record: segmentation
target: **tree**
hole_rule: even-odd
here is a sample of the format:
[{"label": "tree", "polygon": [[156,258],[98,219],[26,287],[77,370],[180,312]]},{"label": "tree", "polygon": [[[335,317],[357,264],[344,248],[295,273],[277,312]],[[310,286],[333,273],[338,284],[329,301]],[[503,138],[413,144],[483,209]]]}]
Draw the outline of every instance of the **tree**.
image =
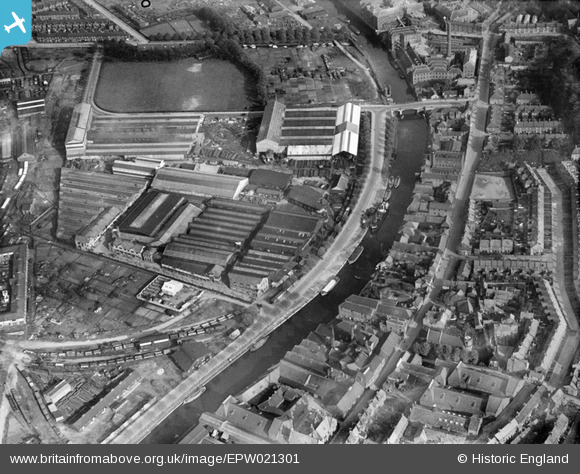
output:
[{"label": "tree", "polygon": [[434,348],[435,355],[437,358],[441,359],[445,358],[443,356],[443,346],[440,344],[435,344],[433,350]]},{"label": "tree", "polygon": [[263,42],[267,43],[271,43],[272,41],[271,32],[269,28],[265,28],[263,29],[262,30],[262,38]]},{"label": "tree", "polygon": [[304,32],[302,27],[295,27],[294,30],[294,37],[296,42],[301,43],[303,42],[304,38]]},{"label": "tree", "polygon": [[254,41],[252,42],[261,43],[262,41],[262,33],[260,29],[257,28],[253,30],[253,37]]},{"label": "tree", "polygon": [[432,344],[428,341],[424,341],[421,345],[421,352],[420,352],[422,356],[428,356],[432,349]]},{"label": "tree", "polygon": [[454,362],[459,362],[461,359],[461,350],[459,347],[455,347],[452,352],[451,359]]},{"label": "tree", "polygon": [[525,146],[526,150],[537,150],[541,149],[542,145],[542,141],[541,137],[537,134],[532,134],[527,140]]},{"label": "tree", "polygon": [[473,348],[470,352],[466,349],[461,350],[461,361],[462,361],[467,364],[476,365],[479,361],[479,354],[477,350]]},{"label": "tree", "polygon": [[253,32],[250,30],[246,29],[242,31],[243,42],[246,43],[254,43],[254,39]]},{"label": "tree", "polygon": [[281,28],[283,29],[278,29],[276,32],[276,36],[277,40],[281,43],[287,43],[288,41],[287,36],[287,32],[285,28]]},{"label": "tree", "polygon": [[489,135],[486,145],[486,149],[491,152],[494,153],[498,151],[499,147],[499,137],[496,135],[491,135],[490,137]]},{"label": "tree", "polygon": [[451,357],[453,352],[453,348],[449,345],[445,344],[443,344],[442,349],[442,355],[445,360],[450,360]]},{"label": "tree", "polygon": [[421,350],[421,344],[418,342],[414,342],[412,346],[412,351],[416,354],[420,354]]},{"label": "tree", "polygon": [[511,146],[513,150],[518,152],[523,150],[525,145],[525,141],[524,140],[519,134],[514,134],[512,141]]},{"label": "tree", "polygon": [[316,28],[312,28],[310,31],[310,37],[312,42],[319,42],[320,40],[320,31]]}]

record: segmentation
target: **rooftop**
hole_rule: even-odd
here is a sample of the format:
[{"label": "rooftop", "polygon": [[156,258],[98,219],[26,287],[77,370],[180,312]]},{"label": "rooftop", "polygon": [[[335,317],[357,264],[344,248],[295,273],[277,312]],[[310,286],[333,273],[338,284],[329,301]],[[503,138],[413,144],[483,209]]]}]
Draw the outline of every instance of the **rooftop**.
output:
[{"label": "rooftop", "polygon": [[292,179],[292,175],[290,174],[264,169],[256,169],[251,172],[249,184],[262,187],[284,190],[288,187]]},{"label": "rooftop", "polygon": [[229,198],[236,198],[243,189],[249,182],[248,178],[229,175],[197,172],[190,170],[178,168],[170,168],[166,167],[159,170],[153,180],[152,187],[161,191],[174,192],[185,194],[194,194],[208,196],[215,196]]},{"label": "rooftop", "polygon": [[140,235],[153,237],[171,217],[176,210],[185,202],[184,198],[174,194],[161,192],[156,190],[151,190],[140,197],[130,209],[119,223],[119,230],[123,232],[140,234]]},{"label": "rooftop", "polygon": [[78,232],[89,224],[106,209],[113,207],[123,212],[139,197],[146,187],[146,182],[141,179],[96,172],[87,172],[64,168],[61,171],[59,198],[59,203],[57,237],[63,239],[70,239]]}]

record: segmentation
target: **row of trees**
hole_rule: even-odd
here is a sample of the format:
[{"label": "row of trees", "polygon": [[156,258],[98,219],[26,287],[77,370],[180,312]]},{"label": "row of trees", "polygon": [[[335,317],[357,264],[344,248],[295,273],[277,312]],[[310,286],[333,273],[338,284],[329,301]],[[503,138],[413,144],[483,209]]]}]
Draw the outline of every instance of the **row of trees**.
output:
[{"label": "row of trees", "polygon": [[359,131],[358,158],[358,163],[365,163],[369,160],[370,154],[372,148],[371,137],[371,117],[369,113],[362,113],[361,118]]},{"label": "row of trees", "polygon": [[191,43],[170,48],[154,48],[142,49],[123,41],[113,40],[106,40],[104,43],[104,52],[107,57],[122,61],[169,61],[181,59],[194,56],[206,50],[209,45],[202,41],[195,43]]},{"label": "row of trees", "polygon": [[[256,28],[250,29],[234,30],[229,37],[239,42],[247,44],[263,44],[267,43],[280,44],[309,44],[317,42],[328,42],[335,39],[335,35],[328,29],[321,31],[316,28],[309,29],[301,26],[280,28],[272,31],[270,28]],[[340,40],[347,40],[349,35],[347,31],[344,30],[337,33],[336,38]]]}]

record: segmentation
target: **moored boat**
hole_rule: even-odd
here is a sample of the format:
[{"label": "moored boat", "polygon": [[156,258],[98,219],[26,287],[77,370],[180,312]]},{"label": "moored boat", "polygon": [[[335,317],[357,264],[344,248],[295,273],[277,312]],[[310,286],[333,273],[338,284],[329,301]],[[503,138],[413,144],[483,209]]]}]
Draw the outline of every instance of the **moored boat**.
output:
[{"label": "moored boat", "polygon": [[200,397],[206,390],[206,386],[201,386],[203,387],[198,387],[193,393],[184,399],[183,404],[187,404],[192,402]]},{"label": "moored boat", "polygon": [[374,232],[378,230],[386,213],[384,212],[377,212],[377,214],[376,214],[371,222],[370,227],[371,232]]},{"label": "moored boat", "polygon": [[383,197],[383,202],[387,202],[391,198],[392,192],[392,190],[391,189],[387,189]]},{"label": "moored boat", "polygon": [[326,296],[336,285],[341,280],[337,277],[334,277],[334,278],[330,280],[320,292],[321,296]]},{"label": "moored boat", "polygon": [[348,259],[348,263],[351,264],[355,263],[358,259],[364,250],[364,246],[360,245],[356,247],[356,248],[353,252]]},{"label": "moored boat", "polygon": [[401,182],[401,177],[399,176],[397,176],[394,183],[394,187],[397,188],[400,186]]},{"label": "moored boat", "polygon": [[259,340],[249,348],[250,352],[253,352],[261,348],[267,341],[269,337],[267,335]]}]

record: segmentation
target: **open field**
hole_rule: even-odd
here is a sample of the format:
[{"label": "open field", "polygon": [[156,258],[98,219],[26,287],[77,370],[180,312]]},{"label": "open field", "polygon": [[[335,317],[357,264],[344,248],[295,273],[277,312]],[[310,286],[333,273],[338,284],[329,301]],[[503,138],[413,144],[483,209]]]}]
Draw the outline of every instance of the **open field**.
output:
[{"label": "open field", "polygon": [[99,107],[112,112],[162,112],[185,111],[216,111],[241,110],[250,105],[251,101],[247,95],[247,79],[244,72],[231,63],[219,60],[206,60],[202,62],[190,59],[167,63],[147,62],[105,62],[102,68],[95,96],[95,102]]}]

